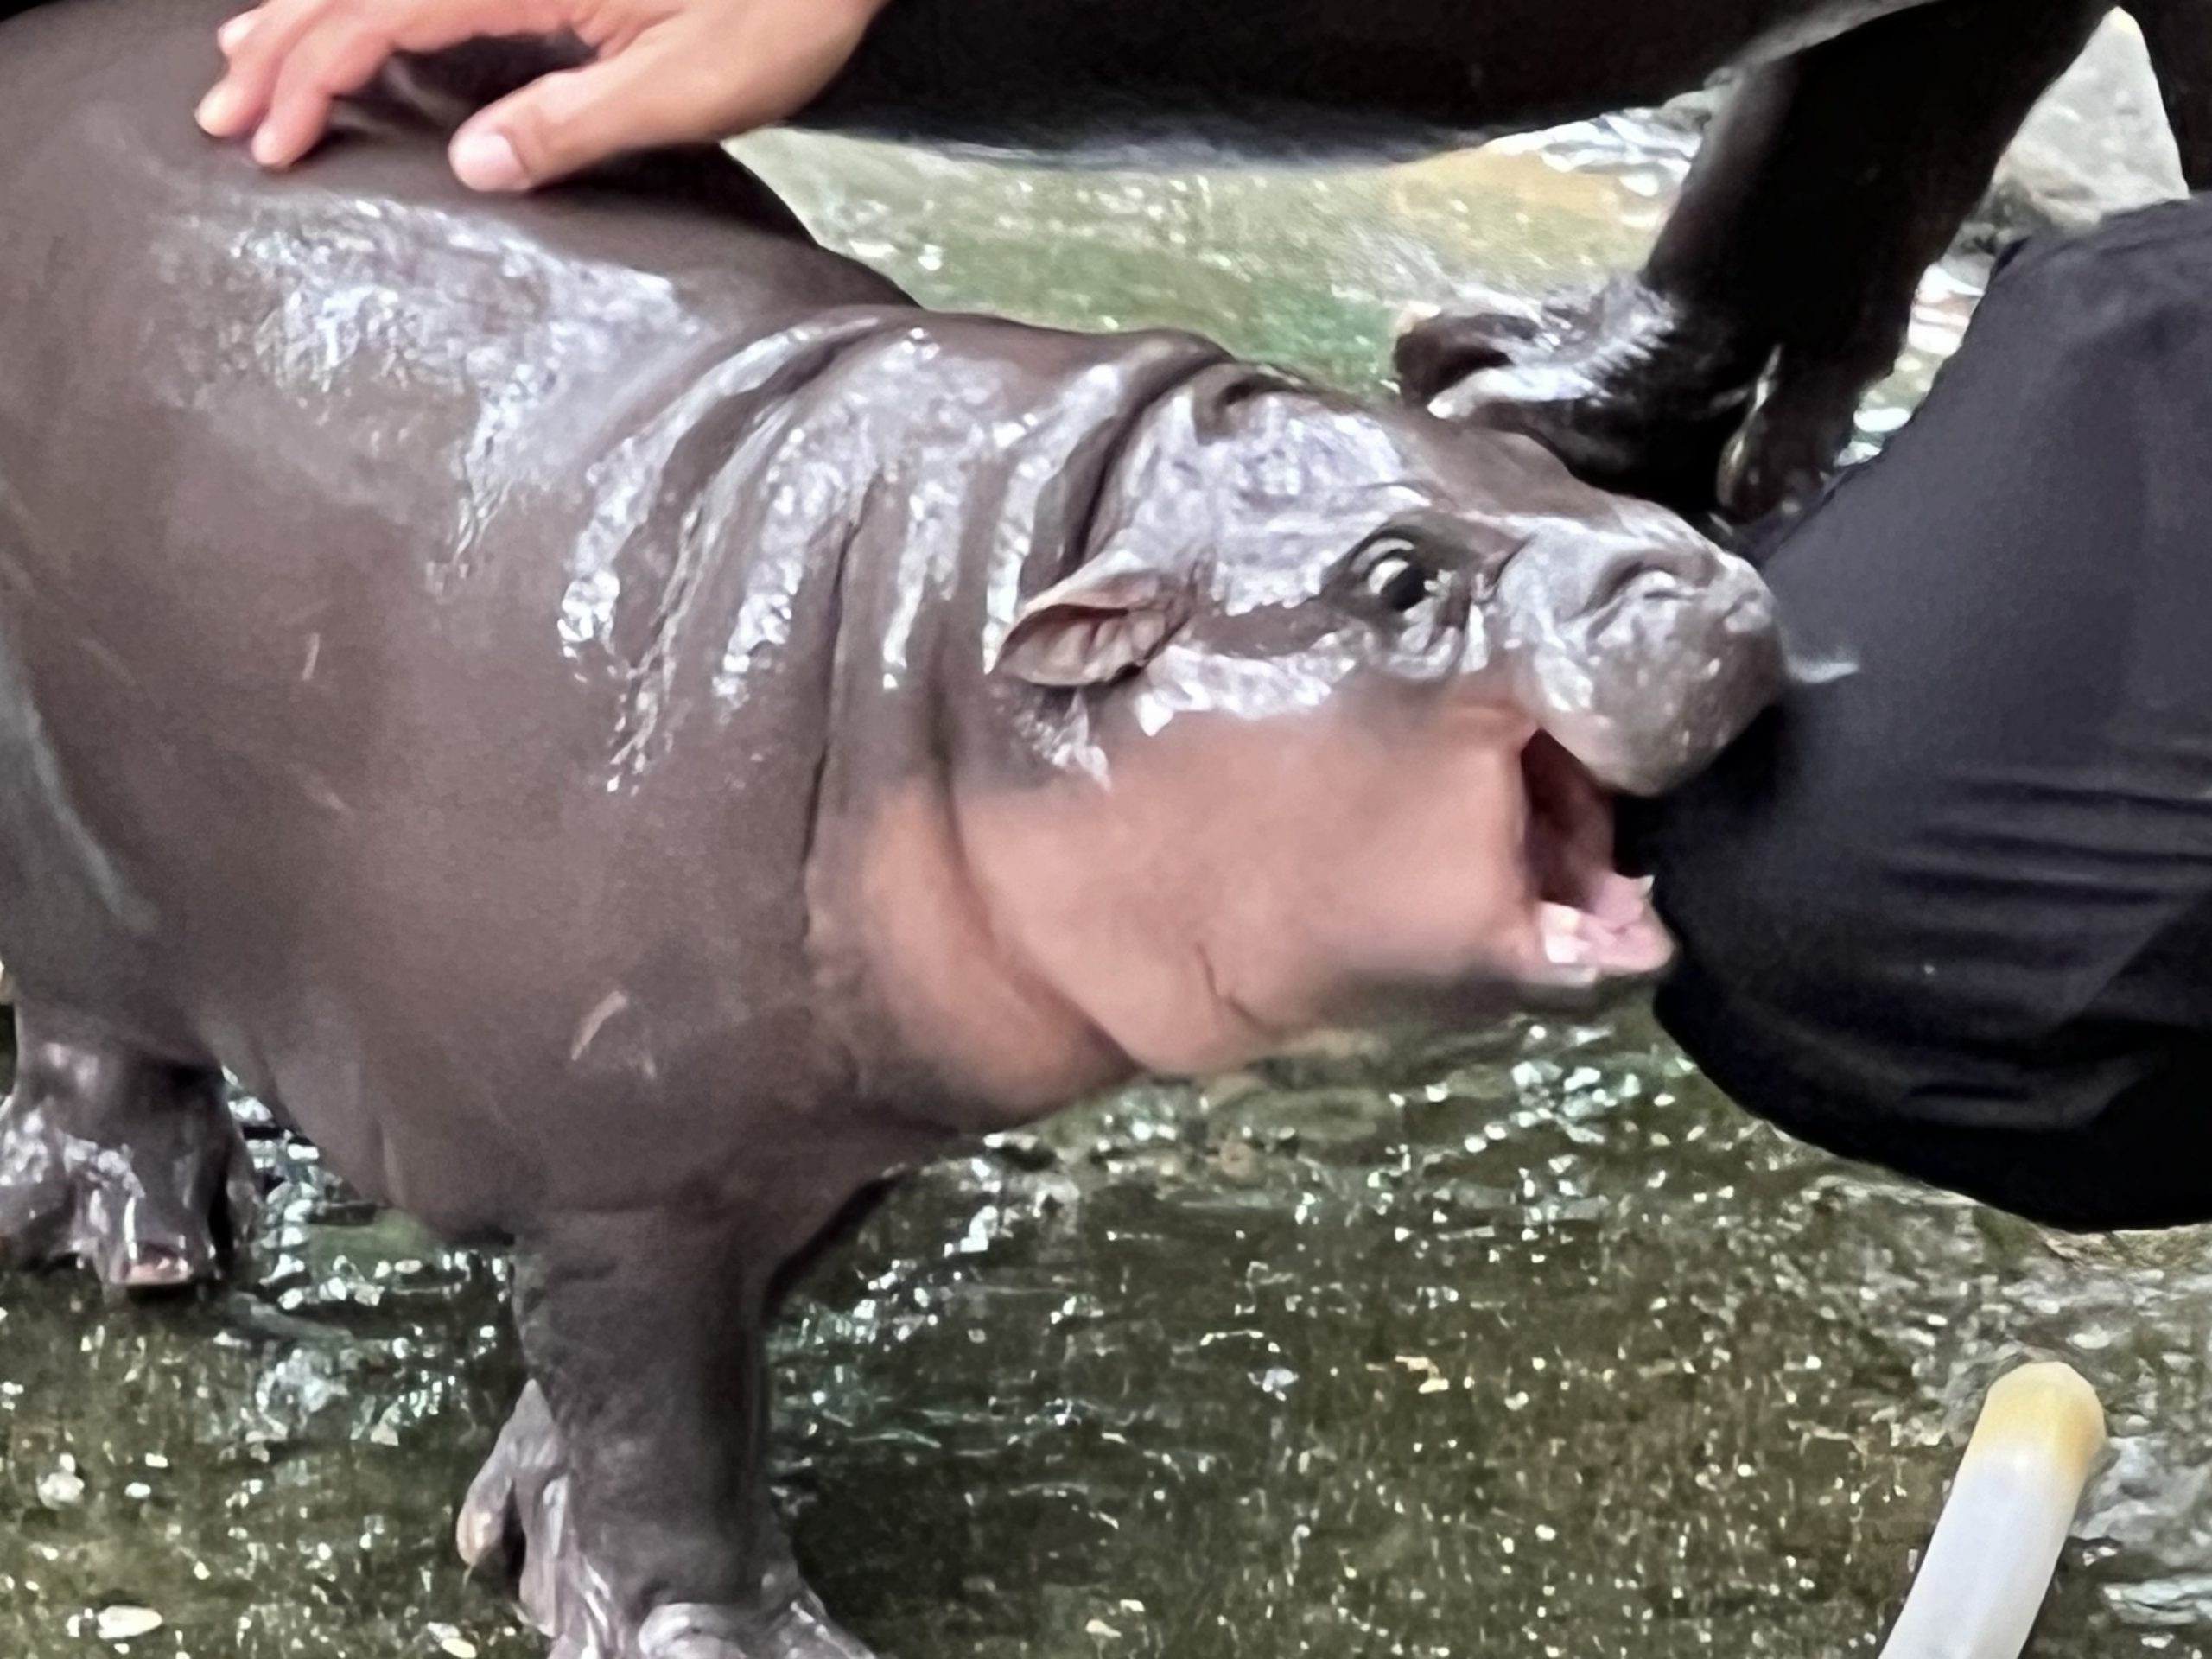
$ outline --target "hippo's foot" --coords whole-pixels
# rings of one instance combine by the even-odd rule
[[[246,1234],[257,1202],[257,1187],[245,1143],[226,1103],[219,1072],[159,1062],[95,1035],[48,1030],[55,1023],[20,1009],[16,1090],[0,1107],[0,1259],[28,1266],[79,1261],[110,1285],[137,1290],[171,1289],[216,1277]]]
[[[1719,508],[1738,520],[1759,517],[1815,486],[1839,448],[1834,410],[1815,407],[1809,385],[1766,418],[1752,418],[1753,402],[1770,353],[1730,314],[1671,301],[1638,277],[1620,277],[1593,294],[1552,299],[1538,306],[1446,313],[1414,324],[1397,341],[1395,362],[1403,394],[1446,420],[1535,437],[1587,482],[1650,498],[1692,516]],[[1859,387],[1835,388],[1847,434]]]
[[[761,1604],[745,1607],[673,1602],[639,1608],[582,1544],[575,1509],[577,1490],[562,1436],[543,1391],[532,1382],[525,1391],[464,1502],[456,1530],[460,1551],[471,1566],[502,1573],[517,1590],[525,1616],[552,1641],[551,1659],[874,1659],[868,1649],[835,1628],[791,1567],[781,1560],[760,1576]]]

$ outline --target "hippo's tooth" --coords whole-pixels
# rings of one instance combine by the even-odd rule
[[[1673,954],[1672,942],[1665,930],[1638,897],[1624,910],[1611,915],[1549,901],[1540,906],[1539,927],[1544,961],[1565,983],[1588,983],[1603,976],[1646,975],[1663,968]],[[1635,886],[1625,878],[1615,877],[1624,893]]]
[[[1540,906],[1539,924],[1544,957],[1552,967],[1568,971],[1566,977],[1577,982],[1595,979],[1598,970],[1592,942],[1586,928],[1584,913],[1572,906],[1547,901]]]
[[[1557,965],[1569,965],[1578,961],[1584,947],[1579,935],[1580,913],[1567,906],[1546,902],[1541,908],[1540,921],[1543,947],[1548,960]]]

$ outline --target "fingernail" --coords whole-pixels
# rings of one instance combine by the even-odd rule
[[[196,108],[195,119],[203,130],[213,137],[225,137],[232,136],[238,111],[239,98],[236,88],[226,81],[210,91]]]
[[[451,167],[461,181],[472,189],[491,192],[511,192],[524,189],[529,182],[523,163],[510,140],[495,130],[463,131],[454,140],[450,152]]]
[[[251,154],[256,162],[265,167],[276,167],[283,164],[288,158],[282,154],[268,126],[264,125],[257,130],[250,147]]]
[[[247,12],[232,18],[222,25],[218,31],[219,47],[226,53],[235,50],[253,30],[259,19],[258,12]]]

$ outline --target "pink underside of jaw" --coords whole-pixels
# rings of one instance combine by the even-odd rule
[[[1650,881],[1622,875],[1613,866],[1612,805],[1604,790],[1552,740],[1539,734],[1523,754],[1523,775],[1529,791],[1529,858],[1535,946],[1541,963],[1532,978],[1569,984],[1656,973],[1671,959],[1674,944],[1650,904]]]

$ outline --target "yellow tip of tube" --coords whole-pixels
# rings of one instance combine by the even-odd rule
[[[1912,1588],[1882,1650],[1883,1659],[2019,1659],[2106,1434],[2102,1408],[2087,1382],[2063,1363],[2024,1365],[2000,1379],[1989,1392]]]
[[[2039,1454],[2084,1478],[2105,1445],[2107,1431],[2103,1409],[2093,1388],[2072,1367],[2059,1361],[2027,1364],[2004,1376],[1989,1389],[1965,1455],[1971,1459],[1979,1452],[2012,1451],[2031,1445]]]

